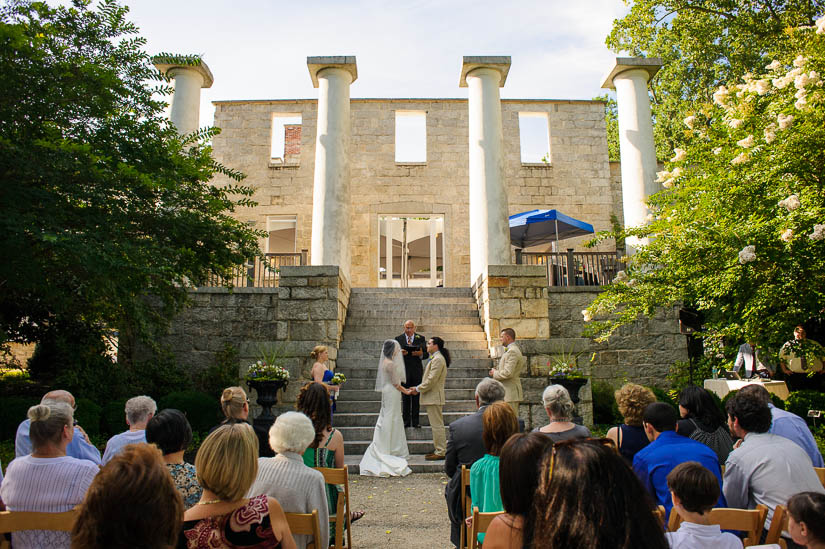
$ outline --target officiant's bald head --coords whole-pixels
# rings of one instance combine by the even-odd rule
[[[415,325],[414,321],[410,320],[406,320],[404,324],[404,333],[408,336],[412,337],[410,336],[414,335],[416,326]]]

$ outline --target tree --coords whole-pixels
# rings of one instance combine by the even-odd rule
[[[664,66],[651,82],[652,108],[655,121],[654,128],[658,157],[664,160],[675,147],[681,147],[688,137],[680,122],[699,105],[711,101],[710,93],[722,83],[734,80],[749,71],[758,70],[787,49],[787,29],[812,24],[815,18],[823,13],[823,0],[764,0],[757,2],[746,0],[636,0],[625,17],[616,21],[605,43],[615,52],[626,52],[634,56],[661,57]]]
[[[244,176],[215,162],[208,141],[218,130],[212,127],[181,138],[164,117],[164,98],[171,90],[167,80],[154,67],[135,26],[126,20],[127,8],[107,0],[92,9],[88,0],[75,0],[70,6],[52,7],[40,2],[14,1],[0,8],[0,228],[0,337],[17,342],[41,341],[79,332],[100,334],[109,329],[129,329],[142,336],[148,336],[185,303],[187,288],[201,284],[210,273],[222,276],[257,253],[257,233],[230,215],[237,205],[251,205],[252,188],[238,184]],[[232,183],[218,187],[209,183],[215,173],[227,175]],[[182,62],[199,63],[198,57],[187,57]]]
[[[599,316],[589,330],[604,339],[620,326],[633,322],[642,315],[652,315],[658,307],[683,303],[704,312],[706,335],[751,341],[773,349],[789,338],[795,324],[821,317],[825,304],[825,91],[821,75],[825,73],[825,16],[813,26],[788,30],[788,51],[757,73],[747,73],[738,81],[712,91],[713,102],[701,104],[680,123],[686,136],[684,149],[677,147],[659,177],[664,189],[648,198],[652,212],[648,226],[624,230],[623,234],[652,239],[633,256],[614,282],[583,312],[586,321]],[[600,238],[617,236],[603,233]]]

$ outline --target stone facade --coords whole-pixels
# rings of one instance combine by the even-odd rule
[[[350,280],[354,287],[378,286],[378,217],[387,214],[441,214],[445,219],[444,286],[465,286],[470,285],[468,169],[468,101],[461,99],[352,99],[351,104],[350,172],[351,198],[350,246],[352,261]],[[528,100],[501,100],[504,146],[504,170],[510,214],[538,208],[556,208],[573,217],[589,221],[597,231],[610,228],[610,214],[621,215],[621,196],[617,198],[608,158],[603,101]],[[311,249],[313,178],[316,136],[317,100],[243,101],[216,101],[215,125],[223,130],[213,141],[215,156],[221,163],[248,174],[246,182],[256,188],[257,207],[239,209],[236,216],[265,229],[267,216],[296,215],[296,249]],[[395,111],[426,111],[426,163],[395,163]],[[546,112],[549,124],[550,163],[522,164],[519,135],[519,112]],[[270,157],[273,114],[302,116],[300,163],[296,164],[273,163]],[[565,240],[565,247],[577,247],[582,239]],[[609,242],[599,249],[610,250]]]

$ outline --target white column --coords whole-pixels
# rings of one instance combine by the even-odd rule
[[[482,57],[464,56],[460,87],[469,87],[469,223],[471,274],[471,285],[492,264],[510,264],[509,214],[506,190],[503,174],[503,144],[502,121],[499,88],[504,86],[510,64],[510,56]]]
[[[656,181],[657,162],[648,89],[648,82],[661,66],[661,60],[656,58],[617,58],[615,66],[605,79],[602,87],[616,90],[617,97],[624,221],[625,227],[637,227],[645,224],[649,212],[646,203],[647,197],[659,190],[660,186]],[[626,240],[627,252],[633,254],[637,246],[647,244],[647,240],[631,237]]]
[[[355,57],[349,56],[333,57],[307,57],[307,63],[314,87],[319,88],[318,111],[315,157],[310,265],[337,265],[348,277],[350,272],[349,211],[350,196],[349,181],[350,100],[350,85],[357,77]]]
[[[174,90],[171,102],[170,115],[170,120],[175,126],[181,135],[189,134],[199,129],[200,100],[202,88],[210,88],[213,83],[213,76],[207,65],[201,61],[199,65],[192,66],[156,63],[156,68],[166,74],[173,82]]]

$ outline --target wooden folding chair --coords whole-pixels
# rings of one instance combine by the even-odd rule
[[[311,546],[315,549],[326,549],[321,546],[321,534],[319,521],[318,510],[314,509],[311,513],[284,513],[292,535],[309,535],[313,536],[312,544],[307,543],[307,547]]]
[[[759,503],[756,509],[715,508],[711,510],[709,518],[711,524],[716,524],[725,530],[734,530],[746,532],[747,536],[743,541],[745,547],[759,544],[764,524],[767,514],[767,507]],[[668,531],[675,532],[683,520],[675,510],[671,511],[668,526]]]
[[[472,531],[470,540],[472,549],[479,549],[480,545],[478,541],[478,534],[486,532],[490,524],[495,517],[504,513],[504,511],[494,512],[480,513],[478,507],[474,507],[473,510]]]
[[[467,527],[465,519],[469,516],[472,503],[470,491],[470,470],[466,465],[462,465],[461,470],[460,497],[462,513],[462,519],[460,529],[460,542],[459,549],[467,549],[469,546],[469,531]]]
[[[351,514],[348,475],[348,470],[346,466],[342,468],[314,468],[323,474],[325,483],[338,486],[342,485],[344,488],[343,494],[339,493],[336,511],[334,514],[330,514],[329,521],[335,523],[335,534],[334,545],[336,549],[342,549],[342,547],[352,548],[351,533]],[[344,530],[346,530],[347,544],[343,547],[343,536]]]
[[[71,532],[78,514],[78,507],[62,513],[8,511],[0,512],[0,534],[11,533],[26,530],[45,530]],[[0,549],[10,549],[10,543],[4,536],[0,536]]]
[[[666,511],[664,505],[658,505],[654,512],[663,529],[665,525]]]
[[[825,467],[814,467],[814,469],[821,483],[825,486]]]
[[[786,507],[782,505],[777,505],[774,511],[770,528],[769,529],[764,542],[766,544],[778,544],[783,549],[787,549],[787,543],[781,536],[782,532],[788,530],[788,513]]]

